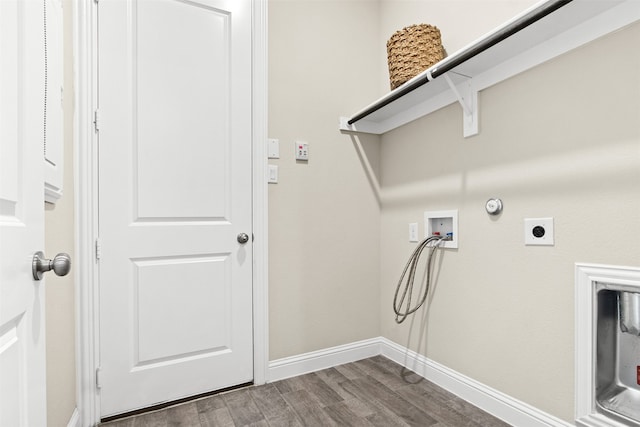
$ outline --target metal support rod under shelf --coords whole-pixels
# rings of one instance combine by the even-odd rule
[[[379,110],[384,107],[407,94],[429,82],[429,74],[433,80],[442,75],[468,60],[474,57],[529,26],[573,1],[574,0],[557,0],[546,3],[524,16],[476,43],[465,49],[457,52],[451,56],[444,59],[416,77],[393,91],[375,103],[369,106],[357,113],[347,121],[347,125],[352,125],[356,122]]]

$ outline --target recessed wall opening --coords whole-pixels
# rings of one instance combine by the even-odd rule
[[[640,426],[640,335],[639,315],[640,305],[640,288],[635,292],[626,291],[614,285],[599,282],[596,286],[597,298],[596,339],[596,405],[602,413],[633,425]]]
[[[588,427],[601,426],[603,422],[610,426],[627,426],[640,427],[640,269],[616,267],[578,265],[576,271],[576,391],[577,425]]]

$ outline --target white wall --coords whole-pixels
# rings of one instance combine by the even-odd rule
[[[269,161],[279,166],[279,183],[269,187],[270,360],[379,336],[379,262],[380,220],[378,203],[351,138],[338,132],[338,115],[354,112],[375,93],[381,75],[377,66],[378,10],[376,1],[276,1],[269,2],[269,138],[279,138],[281,159]],[[310,159],[307,163],[295,163],[293,143],[297,138],[309,142]],[[363,142],[373,156],[378,151],[377,137]]]
[[[338,116],[352,114],[388,90],[388,72],[386,64],[386,41],[394,31],[412,23],[427,22],[437,25],[443,31],[443,42],[448,50],[457,50],[532,4],[532,0],[499,0],[478,2],[346,0],[274,0],[269,2],[269,137],[280,139],[281,158],[269,162],[279,166],[280,182],[269,187],[270,346],[272,360],[380,335],[379,290],[380,283],[379,136],[351,136],[338,132]],[[293,142],[296,138],[310,143],[310,162],[296,163],[293,156]],[[456,25],[461,16],[465,26]]]
[[[463,140],[459,106],[453,105],[381,137],[339,135],[336,117],[353,113],[388,90],[385,42],[394,30],[422,21],[439,26],[448,52],[454,52],[534,3],[530,1],[508,2],[314,1],[310,0],[270,1],[269,136],[281,140],[281,159],[269,161],[280,166],[280,184],[270,185],[270,332],[271,360],[380,335],[413,349],[453,369],[569,422],[573,419],[574,262],[634,264],[640,244],[640,226],[636,217],[640,204],[638,58],[628,54],[638,42],[638,28],[614,34],[480,93],[480,135]],[[421,221],[424,210],[460,209],[460,250],[446,250],[428,311],[398,327],[392,312],[393,291],[405,261],[415,245],[407,242],[407,224]],[[556,224],[555,247],[524,247],[523,218],[553,216]],[[310,142],[310,164],[295,163],[291,146],[294,139]],[[483,203],[494,195],[503,199],[506,211],[497,219],[487,216]],[[616,70],[616,79],[599,79],[593,73],[595,58]]]
[[[50,258],[61,252],[70,253],[72,261],[72,271],[66,276],[60,278],[49,272],[46,279],[46,328],[47,374],[47,421],[49,426],[66,426],[76,407],[75,323],[74,264],[74,208],[73,155],[73,122],[74,106],[72,32],[72,0],[64,0],[64,74],[64,195],[55,205],[45,205],[45,254]]]
[[[640,57],[630,54],[640,42],[640,23],[631,28],[610,35],[488,89],[480,93],[480,134],[468,139],[462,138],[462,120],[459,105],[453,105],[383,136],[381,146],[382,201],[382,335],[402,345],[406,345],[444,365],[571,423],[574,411],[574,263],[582,262],[638,266],[640,237]],[[459,209],[459,250],[447,250],[439,262],[439,274],[428,311],[411,324],[395,325],[390,304],[397,279],[413,246],[406,239],[407,223],[421,222],[424,210]],[[549,216],[555,219],[555,247],[524,246],[523,218]],[[486,214],[483,203],[492,196],[502,198],[505,212],[497,218]],[[597,78],[602,63],[615,72],[615,78]]]

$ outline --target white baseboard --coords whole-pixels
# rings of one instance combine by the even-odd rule
[[[517,427],[569,427],[573,425],[546,413],[534,407],[476,381],[389,340],[381,337],[381,345],[382,355],[415,372],[432,382],[502,420]]]
[[[381,354],[380,343],[380,338],[374,338],[349,344],[307,353],[295,356],[275,360],[269,362],[268,373],[268,382],[276,381],[344,364],[353,362]]]
[[[69,421],[67,425],[67,427],[80,427],[80,416],[79,412],[77,408],[75,408]]]
[[[382,355],[411,370],[472,404],[514,426],[521,427],[570,427],[575,426],[549,414],[467,377],[383,337],[379,337],[354,343],[276,360],[269,363],[268,380],[271,382],[324,369],[378,355]]]

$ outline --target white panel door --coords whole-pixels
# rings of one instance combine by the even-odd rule
[[[111,0],[99,2],[99,214],[100,258],[99,262],[101,413],[104,417],[251,381],[253,377],[252,318],[252,243],[239,243],[238,233],[251,234],[251,0]]]
[[[39,1],[0,0],[0,426],[46,426],[44,298],[44,281],[34,281],[31,270],[31,260],[34,252],[43,249],[43,165],[44,93],[43,4]]]

